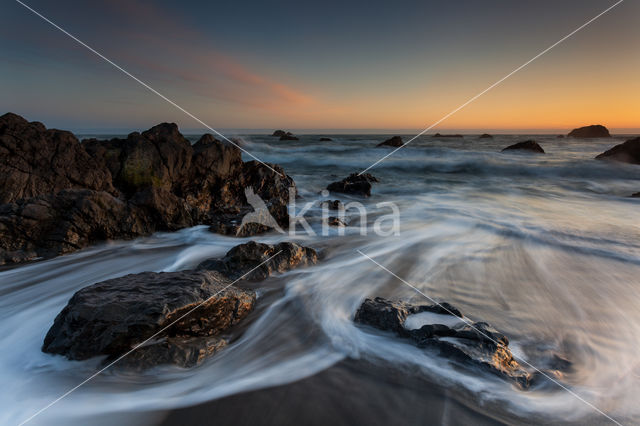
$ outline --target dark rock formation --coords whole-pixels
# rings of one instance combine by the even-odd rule
[[[332,139],[327,137],[322,137],[318,139],[320,140],[318,141],[324,142],[328,141],[332,141]]]
[[[521,142],[509,146],[503,149],[502,152],[514,150],[519,150],[528,151],[536,153],[540,153],[544,154],[545,152],[539,144],[533,140],[529,140]]]
[[[616,146],[597,156],[596,159],[618,161],[633,164],[640,164],[640,137],[636,137]]]
[[[488,134],[485,133],[485,134],[480,135],[479,138],[482,139],[492,139],[493,137],[492,135]]]
[[[464,136],[460,134],[443,134],[437,133],[433,135],[434,139],[435,137],[440,138],[463,138]]]
[[[98,165],[94,159],[86,153],[75,136],[70,132],[52,129],[47,130],[40,122],[29,122],[16,114],[8,113],[0,117],[0,204],[12,202],[25,198],[48,194],[71,188],[84,188],[116,194],[109,172]]]
[[[346,227],[347,225],[343,219],[337,217],[333,217],[333,216],[328,218],[328,224],[329,226],[340,227]]]
[[[145,272],[109,280],[86,287],[75,293],[66,306],[58,315],[45,338],[42,350],[49,353],[60,354],[74,360],[81,360],[100,355],[116,357],[128,351],[160,331],[160,337],[205,337],[218,335],[245,317],[252,309],[256,300],[255,293],[233,287],[230,280],[216,272],[204,271],[188,271],[164,273]]]
[[[611,137],[610,133],[606,127],[601,125],[591,125],[573,129],[568,135],[568,137],[583,138],[604,138]]]
[[[631,197],[636,198],[640,198],[640,192],[639,192],[632,194]]]
[[[280,137],[287,134],[288,133],[283,130],[275,130],[271,136],[276,137]]]
[[[324,206],[326,205],[329,210],[336,210],[343,209],[344,207],[343,203],[339,200],[327,200],[322,203],[323,207]]]
[[[263,244],[253,241],[233,247],[222,259],[208,259],[198,265],[197,270],[206,270],[217,271],[234,280],[241,278],[252,281],[257,281],[265,279],[275,273],[282,273],[297,267],[311,265],[317,263],[317,254],[315,250],[292,243],[285,242],[274,245]],[[266,262],[272,256],[273,258]]]
[[[459,321],[459,325],[451,326],[440,324],[425,324],[421,328],[412,330],[405,328],[405,322],[410,315],[427,312],[443,315],[443,323],[446,318],[464,318],[460,311],[446,303],[430,305],[416,305],[400,302],[392,302],[379,297],[372,300],[367,298],[355,314],[354,321],[386,331],[391,331],[400,337],[409,339],[418,347],[436,349],[443,356],[463,364],[475,366],[511,381],[525,388],[529,386],[530,374],[521,367],[513,357],[508,347],[508,338],[484,322]]]
[[[289,134],[284,135],[279,138],[279,140],[284,141],[296,141],[300,139],[296,136],[292,134],[288,133]]]
[[[121,370],[134,371],[142,371],[159,365],[170,364],[185,368],[189,368],[200,364],[204,359],[213,355],[225,347],[228,342],[223,338],[216,336],[210,337],[165,337],[153,340],[138,348],[120,360],[115,367]]]
[[[399,147],[404,145],[402,138],[399,136],[393,136],[393,137],[386,140],[377,145],[378,147],[382,146]]]
[[[334,192],[358,195],[367,196],[371,195],[372,182],[378,182],[378,179],[368,173],[364,173],[360,175],[356,173],[352,173],[346,178],[340,181],[331,183],[327,187],[328,191]]]
[[[81,143],[70,133],[56,130],[46,130],[41,123],[30,123],[13,113],[0,117],[0,257],[0,264],[53,256],[78,249],[100,240],[132,238],[158,231],[170,231],[198,224],[210,224],[213,231],[244,236],[267,231],[268,227],[257,224],[248,224],[240,229],[242,216],[255,209],[247,200],[247,189],[261,200],[280,227],[288,227],[287,205],[290,189],[295,195],[295,184],[278,165],[267,166],[256,161],[243,162],[239,148],[221,142],[206,134],[192,146],[179,132],[176,124],[162,123],[142,133],[131,133],[126,139],[86,140]]]

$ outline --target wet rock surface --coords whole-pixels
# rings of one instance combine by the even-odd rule
[[[393,137],[386,140],[382,142],[377,145],[378,147],[382,146],[399,147],[404,145],[402,138],[399,136],[393,136]]]
[[[573,129],[570,133],[569,131],[568,137],[583,138],[600,138],[611,137],[610,133],[606,127],[602,125],[591,125]]]
[[[128,275],[98,283],[84,288],[75,293],[66,306],[58,315],[45,338],[42,350],[49,353],[60,354],[74,360],[81,360],[100,355],[117,356],[121,355],[176,321],[163,333],[163,337],[199,337],[216,336],[243,319],[253,308],[257,298],[254,292],[233,287],[230,280],[218,273],[209,271],[184,271],[163,273],[147,272]]]
[[[347,224],[344,219],[342,219],[338,217],[333,217],[333,216],[328,218],[328,224],[329,226],[338,227],[345,227],[348,225]]]
[[[231,249],[223,258],[206,260],[198,265],[197,270],[206,270],[217,271],[235,281],[241,277],[246,280],[255,281],[263,280],[276,273],[282,273],[300,266],[309,266],[317,263],[318,255],[314,249],[287,242],[271,245],[252,241],[248,243],[239,245]],[[266,260],[273,256],[269,261]]]
[[[333,192],[365,196],[370,196],[371,194],[372,183],[379,182],[374,176],[368,173],[364,173],[360,175],[356,173],[352,173],[346,178],[340,181],[331,183],[327,186],[327,190]]]
[[[174,123],[163,123],[141,133],[135,132],[122,139],[101,140],[91,139],[80,142],[69,132],[45,129],[41,123],[30,123],[15,114],[6,114],[0,118],[0,196],[0,264],[20,262],[67,253],[101,240],[133,238],[159,231],[170,231],[199,224],[210,225],[213,232],[246,236],[271,230],[269,226],[252,223],[242,224],[242,217],[255,209],[247,198],[247,188],[280,227],[288,227],[287,206],[291,190],[295,195],[295,183],[278,165],[265,165],[255,161],[243,162],[239,148],[216,140],[212,135],[203,135],[193,146],[182,136]]]
[[[474,366],[515,383],[524,388],[530,385],[531,376],[514,358],[508,346],[508,338],[484,322],[463,321],[463,315],[459,310],[447,303],[428,305],[417,305],[401,302],[395,302],[378,297],[374,299],[366,299],[355,314],[354,321],[361,324],[371,326],[384,331],[392,331],[399,337],[407,339],[418,347],[435,349],[442,356],[465,365]],[[449,322],[449,325],[436,322],[422,325],[419,329],[408,329],[404,324],[410,316],[426,312],[437,314],[434,321]]]
[[[509,151],[527,151],[535,153],[539,153],[544,154],[545,152],[543,148],[539,144],[533,140],[529,140],[521,142],[509,146],[503,149],[502,152]]]
[[[601,154],[597,155],[596,159],[622,162],[632,164],[640,164],[640,136],[633,139],[630,139],[621,144],[617,145]]]

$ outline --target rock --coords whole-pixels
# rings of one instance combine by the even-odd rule
[[[378,147],[383,146],[400,147],[404,145],[402,138],[399,136],[393,136],[393,137],[386,140],[377,145]]]
[[[435,138],[463,138],[464,136],[460,134],[443,134],[437,133],[432,136]]]
[[[480,134],[479,139],[491,139],[494,137],[491,135],[486,133],[481,135]]]
[[[632,194],[631,197],[636,198],[640,198],[640,192],[639,192]]]
[[[528,151],[536,153],[540,153],[544,154],[545,152],[539,144],[533,140],[529,140],[521,142],[509,146],[503,149],[502,152],[513,150],[519,150]]]
[[[596,159],[609,160],[634,164],[640,164],[640,137],[636,137],[616,146],[597,156]]]
[[[283,141],[288,140],[299,140],[299,138],[294,135],[290,132],[286,132],[286,133],[280,136],[279,140]]]
[[[315,250],[292,243],[285,242],[274,245],[270,245],[251,241],[251,242],[234,247],[221,259],[208,259],[199,264],[197,270],[204,270],[217,271],[233,280],[242,279],[253,281],[263,280],[276,273],[282,273],[300,266],[308,266],[316,263],[318,258]],[[261,265],[260,264],[275,255],[272,259]]]
[[[518,364],[508,347],[508,338],[484,322],[456,321],[464,318],[460,311],[446,303],[430,305],[416,305],[400,302],[393,302],[378,297],[372,300],[366,299],[355,314],[354,321],[366,325],[385,331],[392,331],[399,337],[408,339],[418,347],[436,349],[440,355],[461,363],[477,367],[513,382],[524,388],[529,386],[531,375]],[[456,325],[435,324],[425,324],[421,328],[409,330],[404,326],[408,316],[422,312],[431,312],[442,316],[442,322],[449,322],[452,317]]]
[[[283,136],[287,134],[288,133],[283,130],[275,130],[271,136],[275,137],[279,137]]]
[[[327,187],[328,191],[334,192],[358,195],[367,196],[371,195],[372,182],[380,182],[374,176],[368,173],[364,173],[360,175],[356,173],[352,173],[346,178],[340,181],[331,183]]]
[[[0,177],[0,196],[5,205],[0,204],[0,263],[12,263],[67,253],[104,239],[128,239],[158,231],[171,231],[200,224],[210,225],[211,230],[227,234],[246,236],[268,231],[269,227],[262,224],[242,223],[242,218],[256,208],[247,199],[247,191],[257,197],[278,227],[289,227],[287,206],[291,192],[294,197],[296,190],[294,181],[277,165],[268,166],[256,161],[243,162],[239,148],[217,140],[209,133],[203,136],[192,146],[180,133],[174,123],[162,123],[142,133],[135,132],[122,139],[77,141],[71,133],[47,129],[40,123],[31,123],[11,113],[0,118],[0,169],[4,172]]]
[[[328,141],[332,141],[332,139],[327,137],[322,137],[318,139],[320,140],[318,141],[324,142]]]
[[[95,160],[87,154],[75,136],[69,132],[52,129],[47,130],[41,123],[28,121],[16,114],[8,113],[0,117],[0,204],[10,203],[22,199],[58,192],[64,189],[83,188],[115,194],[110,173],[97,165]]]
[[[330,210],[337,210],[344,209],[344,204],[339,200],[327,200],[322,203],[322,206],[326,206]]]
[[[216,272],[206,271],[181,271],[164,273],[146,272],[128,275],[98,283],[84,288],[75,293],[63,310],[59,313],[45,338],[42,350],[48,353],[61,354],[72,360],[81,360],[101,355],[107,355],[112,358],[118,357],[167,327],[158,338],[186,338],[215,336],[225,331],[248,315],[253,308],[256,300],[255,292],[233,288],[230,280]]]
[[[568,135],[568,137],[583,138],[607,138],[611,136],[608,130],[605,126],[599,125],[591,125],[573,129]]]
[[[347,225],[343,219],[336,217],[329,217],[328,220],[328,224],[329,226],[340,227],[346,227]]]

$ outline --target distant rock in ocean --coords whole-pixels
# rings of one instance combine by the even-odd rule
[[[631,197],[634,198],[640,198],[640,192],[639,192],[632,194]]]
[[[281,129],[274,131],[271,136],[275,137],[279,137],[283,136],[287,134],[288,133],[283,130],[279,130]]]
[[[565,137],[564,135],[557,135],[556,137],[557,139],[561,139]]]
[[[539,144],[533,140],[528,140],[526,141],[520,142],[509,146],[503,149],[502,152],[515,150],[526,151],[544,154],[545,152]]]
[[[332,141],[332,139],[327,137],[322,137],[318,139],[320,140],[319,141],[323,142]]]
[[[372,182],[378,182],[378,179],[368,173],[364,173],[360,175],[356,173],[353,173],[346,178],[340,181],[332,183],[327,186],[328,191],[334,192],[365,196],[370,196],[371,194]]]
[[[299,138],[291,133],[292,132],[288,132],[285,134],[280,136],[279,140],[283,141],[287,141],[287,140],[291,141],[295,140],[299,140]]]
[[[583,138],[604,138],[611,137],[610,133],[606,127],[601,125],[591,125],[573,129],[568,135],[568,137]]]
[[[437,138],[463,138],[464,136],[460,134],[443,134],[437,133],[432,136],[432,137]]]
[[[491,139],[494,137],[491,135],[486,133],[481,135],[480,134],[479,139]]]
[[[213,230],[235,235],[245,213],[254,211],[245,198],[245,188],[250,187],[264,200],[271,214],[282,227],[288,226],[287,206],[290,188],[295,191],[295,184],[278,165],[271,165],[276,172],[256,161],[243,162],[239,148],[205,135],[193,145],[183,137],[174,123],[162,123],[142,133],[135,132],[122,139],[99,140],[91,139],[80,142],[69,132],[47,129],[40,123],[28,121],[10,112],[0,118],[0,264],[21,262],[39,258],[46,258],[74,251],[101,240],[129,239],[159,231],[171,231],[200,224],[211,225]],[[268,231],[267,227],[257,225],[243,230],[242,236]]]
[[[610,160],[634,164],[640,164],[640,137],[636,137],[616,146],[597,156],[596,159],[605,160]]]
[[[403,141],[401,137],[399,136],[394,136],[382,142],[377,145],[379,147],[383,146],[398,147],[403,146]]]

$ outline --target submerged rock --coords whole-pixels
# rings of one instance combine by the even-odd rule
[[[583,138],[606,138],[611,136],[608,130],[605,126],[601,125],[591,125],[573,129],[568,135],[568,137]]]
[[[256,293],[231,286],[231,281],[217,272],[205,271],[184,271],[163,273],[147,272],[128,275],[98,283],[84,288],[75,293],[66,306],[58,315],[45,338],[42,350],[49,353],[60,354],[72,360],[81,360],[100,355],[115,357],[125,353],[176,321],[158,337],[205,337],[218,335],[247,316],[254,306],[256,299]]]
[[[300,266],[307,266],[317,263],[318,255],[314,249],[287,242],[271,245],[251,241],[232,248],[223,258],[206,260],[198,265],[197,270],[206,270],[217,271],[234,280],[241,278],[252,281],[259,281],[267,278],[275,273],[282,273]],[[275,255],[269,262],[264,261]]]
[[[340,181],[331,183],[327,187],[328,191],[334,192],[358,195],[367,196],[371,195],[372,182],[380,182],[374,176],[368,173],[359,174],[353,173],[346,178]]]
[[[465,321],[461,312],[447,303],[428,305],[416,305],[391,301],[378,297],[374,299],[366,299],[355,314],[355,322],[386,331],[391,331],[400,337],[408,339],[419,348],[432,348],[438,350],[440,355],[464,364],[478,367],[515,383],[524,388],[528,387],[531,375],[518,364],[508,347],[508,338],[486,323]],[[406,321],[412,315],[425,312],[436,314],[432,321],[441,321],[423,325],[416,329],[406,328]]]
[[[283,141],[288,140],[299,140],[299,138],[294,135],[290,132],[286,132],[285,134],[280,135],[280,136],[279,140]]]
[[[603,153],[598,155],[595,159],[618,161],[633,164],[640,164],[640,137],[636,137],[636,138],[628,140],[621,144],[617,145]]]
[[[383,142],[382,142],[377,145],[378,147],[383,146],[400,147],[404,145],[402,138],[399,136],[392,136],[394,137],[388,139]]]
[[[15,114],[6,114],[0,118],[0,256],[0,263],[14,263],[71,252],[98,241],[109,239],[128,239],[158,231],[170,231],[199,224],[211,225],[211,230],[245,236],[267,231],[269,227],[252,223],[240,229],[244,215],[255,209],[246,196],[248,187],[280,227],[288,227],[289,190],[295,192],[294,181],[277,165],[268,166],[255,161],[243,162],[238,148],[206,134],[192,146],[180,133],[174,123],[162,123],[142,133],[135,132],[122,139],[101,140],[91,139],[80,142],[70,133],[56,130],[46,130],[41,123],[30,123]]]
[[[544,154],[545,152],[539,144],[533,140],[529,140],[521,142],[509,146],[503,149],[502,152],[513,150],[519,150],[528,151],[536,153],[540,153]]]
[[[198,365],[205,359],[215,354],[227,345],[227,340],[217,336],[211,337],[165,337],[154,340],[138,348],[120,360],[115,366],[120,369],[127,370],[142,371],[159,365],[170,364],[185,368],[189,368]]]
[[[327,137],[322,137],[318,139],[320,140],[318,141],[324,142],[328,141],[332,141],[332,139]]]

